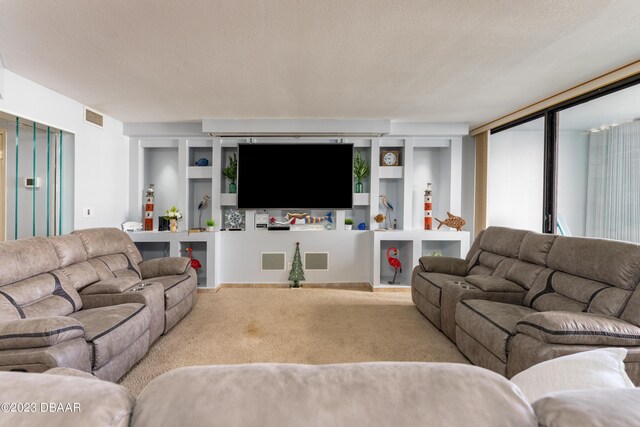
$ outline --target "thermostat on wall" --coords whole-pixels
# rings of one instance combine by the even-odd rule
[[[40,188],[40,178],[36,178],[28,177],[24,179],[24,186],[27,188]]]

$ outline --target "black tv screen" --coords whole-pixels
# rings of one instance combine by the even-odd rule
[[[267,144],[238,144],[238,168],[237,197],[238,209],[353,209],[353,144],[345,144],[269,143]]]

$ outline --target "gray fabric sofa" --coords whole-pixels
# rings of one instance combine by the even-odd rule
[[[0,373],[0,402],[37,402],[36,411],[29,413],[12,412],[0,413],[0,422],[14,427],[29,426],[117,426],[146,427],[169,426],[272,427],[303,426],[457,426],[498,427],[505,426],[538,427],[534,411],[516,386],[500,376],[485,369],[463,364],[390,362],[315,366],[267,364],[187,367],[174,370],[155,378],[135,399],[124,387],[80,376],[67,369],[58,369],[46,374]],[[50,413],[40,411],[40,402],[77,403],[81,411]]]
[[[116,228],[79,230],[68,235],[46,238],[38,237],[0,243],[0,370],[17,370],[31,372],[42,372],[52,367],[63,366],[90,372],[102,379],[116,381],[132,366],[145,355],[150,345],[189,311],[195,302],[196,280],[187,258],[142,261],[140,254],[128,235]],[[148,286],[141,286],[143,280]]]
[[[485,369],[469,365],[439,363],[388,362],[314,366],[266,364],[186,367],[168,372],[151,381],[137,398],[122,386],[99,380],[86,373],[66,368],[56,368],[41,374],[0,372],[0,402],[5,405],[0,413],[0,424],[16,427],[46,426],[51,427],[100,427],[214,426],[225,427],[352,426],[383,427],[392,426],[557,427],[593,426],[626,427],[637,424],[640,417],[640,389],[632,388],[576,390],[552,393],[530,404],[517,386],[499,375]]]
[[[604,346],[623,346],[629,350],[625,361],[628,374],[636,384],[640,383],[640,268],[640,245],[600,239],[558,236],[498,227],[490,227],[478,234],[465,260],[442,257],[422,257],[412,276],[412,298],[418,309],[451,339],[471,362],[509,377],[539,362],[564,355]]]

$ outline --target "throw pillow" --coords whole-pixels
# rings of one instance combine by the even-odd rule
[[[627,375],[625,370],[624,359],[627,353],[626,348],[603,348],[560,357],[537,364],[511,378],[512,382],[520,388],[531,404],[540,398],[553,392],[573,390],[603,388],[633,388],[634,384]]]

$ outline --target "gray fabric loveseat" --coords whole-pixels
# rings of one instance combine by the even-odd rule
[[[629,349],[625,361],[627,372],[636,384],[640,383],[640,291],[637,286],[640,281],[640,245],[600,239],[558,236],[498,227],[490,227],[478,234],[465,260],[443,257],[422,257],[412,276],[412,298],[418,309],[453,341],[471,362],[509,377],[539,362],[564,355],[604,346],[621,346]]]
[[[69,367],[92,373],[102,379],[116,381],[132,366],[145,355],[150,345],[189,311],[195,302],[196,283],[195,276],[187,258],[142,261],[140,254],[128,236],[119,229],[99,229],[78,230],[69,235],[46,238],[38,237],[0,243],[0,370],[14,370],[32,372],[42,372],[57,366]]]

